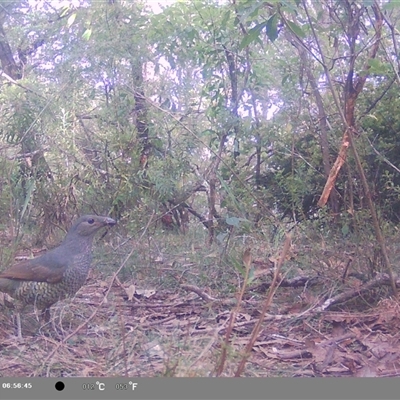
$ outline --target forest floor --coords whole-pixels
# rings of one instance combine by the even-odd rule
[[[234,376],[252,332],[261,314],[270,286],[274,263],[282,243],[272,246],[257,238],[244,235],[226,246],[223,253],[217,248],[194,244],[199,239],[194,236],[166,233],[140,243],[133,240],[105,245],[102,253],[97,254],[95,265],[86,284],[73,299],[60,302],[52,307],[53,326],[41,327],[33,311],[22,315],[24,341],[18,342],[10,311],[0,305],[0,376],[12,377],[43,376],[59,377],[116,376],[175,376],[186,377],[215,376],[223,358],[222,376]],[[400,305],[391,295],[387,279],[380,280],[381,284],[371,286],[369,278],[361,279],[362,275],[381,276],[375,250],[348,241],[336,242],[330,246],[320,236],[318,246],[315,237],[307,240],[293,240],[290,252],[283,266],[278,288],[268,309],[242,376],[265,377],[366,376],[400,376]],[[252,248],[251,270],[242,301],[237,309],[236,304],[243,282],[242,254],[247,245]],[[226,334],[231,313],[236,310],[233,329],[227,341]],[[227,351],[226,359],[220,355],[225,347]],[[112,274],[123,265],[117,277]],[[127,258],[133,248],[134,253]]]

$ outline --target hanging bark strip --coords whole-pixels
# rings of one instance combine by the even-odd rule
[[[327,202],[329,198],[331,192],[335,185],[336,180],[339,172],[343,165],[346,159],[347,151],[350,145],[349,136],[349,129],[346,129],[343,138],[341,147],[339,153],[335,162],[330,171],[323,191],[319,200],[317,204],[319,207],[323,207]]]
[[[351,145],[352,139],[349,135],[353,135],[357,132],[355,125],[355,107],[357,99],[365,84],[368,74],[358,75],[354,80],[355,65],[358,53],[356,47],[356,43],[359,35],[360,27],[360,17],[365,7],[358,8],[346,1],[345,5],[347,9],[348,20],[347,31],[347,36],[350,49],[349,68],[344,90],[345,101],[344,106],[344,120],[346,128],[344,132],[342,143],[338,156],[331,170],[322,194],[318,202],[318,207],[324,207],[335,184],[337,176],[346,159],[348,149]],[[370,69],[368,61],[375,58],[379,48],[381,37],[383,22],[383,18],[378,6],[375,3],[372,7],[376,19],[373,22],[375,30],[375,41],[371,48],[368,59],[363,67],[364,72]]]

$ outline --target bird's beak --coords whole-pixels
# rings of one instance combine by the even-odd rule
[[[105,226],[113,226],[117,223],[116,222],[114,219],[107,217],[105,217],[103,222]]]

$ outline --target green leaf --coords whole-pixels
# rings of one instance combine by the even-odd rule
[[[378,121],[378,118],[373,114],[368,114],[365,116],[373,119],[376,121]]]
[[[298,7],[300,3],[299,2],[299,1],[285,0],[281,0],[281,3],[282,5],[285,9],[287,11],[294,15],[298,14],[297,13],[297,10],[293,3]]]
[[[88,30],[87,28],[83,34],[82,33],[82,38],[86,40],[87,41],[89,40],[92,32],[92,29],[88,28]]]
[[[382,10],[387,10],[389,11],[394,9],[400,7],[400,2],[399,2],[396,0],[389,3],[387,3],[382,6]]]
[[[221,26],[225,28],[230,17],[231,13],[231,11],[229,10],[224,13],[221,23]]]
[[[281,83],[283,87],[288,80],[289,80],[290,76],[289,74],[285,74],[282,79],[282,82]]]
[[[250,268],[248,277],[247,284],[248,285],[252,283],[256,277],[255,276],[255,272],[254,268]]]
[[[209,135],[214,138],[217,134],[218,133],[214,130],[210,129],[207,129],[203,131],[202,130],[201,135]]]
[[[22,209],[20,218],[22,219],[25,213],[29,203],[31,201],[33,190],[34,192],[35,186],[35,180],[31,179],[33,180],[30,180],[27,190],[26,196],[24,200],[23,208]]]
[[[235,226],[237,228],[239,227],[240,219],[236,217],[229,217],[227,218],[226,219],[226,223],[231,226]]]
[[[275,14],[271,16],[268,20],[266,24],[266,33],[268,37],[272,42],[275,41],[278,36],[277,25],[278,19],[278,15],[276,12]]]
[[[266,26],[268,21],[266,21],[262,23],[257,25],[248,31],[247,35],[243,38],[241,43],[238,49],[242,49],[246,47],[252,42],[258,39],[259,36],[262,29]]]
[[[218,242],[222,244],[225,239],[228,235],[228,233],[219,233],[216,237],[216,238],[218,241]]]
[[[363,6],[365,7],[372,6],[374,4],[374,0],[363,0]]]
[[[60,18],[65,17],[63,16],[67,16],[66,15],[70,9],[71,8],[67,5],[63,7],[62,7],[60,15]]]
[[[77,15],[78,14],[74,13],[68,18],[67,22],[67,26],[68,28],[71,27],[75,20]]]
[[[198,36],[197,31],[191,27],[190,27],[186,29],[185,29],[187,36],[190,40],[190,42],[193,42],[193,39]]]
[[[301,28],[301,27],[294,23],[288,20],[286,20],[286,22],[292,32],[296,34],[297,36],[301,38],[305,38],[305,36],[306,36],[304,32]]]
[[[368,61],[368,65],[373,68],[377,68],[382,64],[379,60],[375,59],[369,59]]]
[[[389,63],[382,63],[380,60],[376,59],[368,59],[368,64],[370,67],[367,73],[371,73],[381,75],[385,75],[390,71],[391,67]]]

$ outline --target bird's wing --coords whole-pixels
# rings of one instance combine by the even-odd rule
[[[60,282],[67,267],[67,263],[51,262],[52,260],[45,255],[34,259],[21,261],[5,271],[0,273],[0,278],[4,278],[28,281],[55,283]]]

